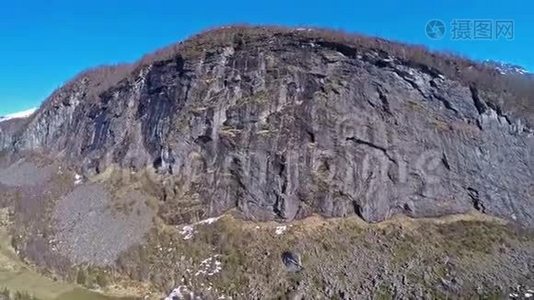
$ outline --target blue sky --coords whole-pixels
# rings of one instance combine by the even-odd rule
[[[0,12],[0,115],[39,105],[50,93],[80,71],[89,67],[104,64],[134,61],[142,55],[169,44],[178,41],[207,28],[235,23],[264,24],[277,24],[295,26],[320,26],[373,35],[404,42],[426,45],[432,49],[450,51],[477,59],[493,59],[522,65],[530,70],[534,70],[534,57],[531,52],[534,47],[534,1],[450,0],[405,0],[345,1],[283,0],[212,1],[162,0],[158,1],[116,0],[68,1],[64,0],[32,1],[3,1]],[[514,40],[454,40],[451,31],[451,22],[456,19],[479,20],[514,20]],[[445,22],[447,32],[442,40],[430,40],[425,33],[425,26],[430,19],[439,19]]]

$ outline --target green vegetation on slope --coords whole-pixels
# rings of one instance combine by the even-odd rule
[[[70,283],[51,279],[39,274],[21,261],[17,256],[10,244],[11,239],[8,235],[6,228],[6,209],[1,209],[0,215],[0,300],[26,300],[30,299],[53,300],[70,300],[74,299],[81,300],[115,300],[123,298],[108,297],[82,288]]]
[[[314,217],[289,225],[283,230],[283,225],[274,223],[257,224],[226,216],[212,224],[195,225],[191,239],[185,239],[181,228],[162,227],[151,234],[149,245],[131,251],[121,259],[122,270],[134,278],[152,282],[156,290],[165,291],[182,286],[202,297],[231,296],[238,299],[249,297],[260,298],[284,298],[302,295],[315,299],[372,296],[387,299],[394,297],[419,297],[428,296],[439,298],[466,296],[473,297],[502,295],[518,284],[531,287],[534,283],[523,263],[534,256],[534,240],[531,235],[481,215],[468,215],[443,219],[423,220],[399,219],[379,224],[369,225],[356,218],[326,220]],[[288,250],[301,254],[304,270],[299,273],[288,272],[282,263],[281,254]],[[218,261],[221,267],[218,272],[212,261]]]

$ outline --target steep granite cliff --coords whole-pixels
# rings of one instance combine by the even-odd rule
[[[225,28],[202,34],[133,65],[95,70],[82,74],[52,95],[32,118],[13,129],[1,124],[0,149],[9,153],[38,152],[61,158],[90,178],[112,166],[137,172],[149,167],[157,172],[152,183],[160,200],[159,214],[168,224],[178,224],[220,214],[236,207],[249,219],[288,221],[318,213],[327,217],[357,215],[369,222],[381,221],[398,214],[416,217],[437,216],[474,210],[533,226],[534,222],[534,137],[530,128],[532,107],[515,101],[516,97],[468,79],[469,72],[481,66],[450,57],[429,54],[418,60],[412,55],[420,49],[367,38],[344,38],[318,30],[262,28]],[[505,81],[505,76],[492,74]]]

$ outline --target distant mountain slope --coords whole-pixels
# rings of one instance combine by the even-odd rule
[[[3,116],[0,116],[0,122],[7,121],[7,120],[16,119],[27,118],[31,116],[37,109],[38,108],[30,108],[30,109],[14,113]]]
[[[506,63],[488,60],[487,60],[483,62],[483,63],[488,66],[495,68],[498,71],[503,75],[523,75],[530,74],[530,72],[528,71],[523,67],[517,65]]]

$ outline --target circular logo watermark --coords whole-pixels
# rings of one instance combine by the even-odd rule
[[[427,36],[432,39],[436,40],[441,39],[444,37],[445,33],[445,24],[443,21],[439,20],[431,20],[426,24],[425,31]]]

